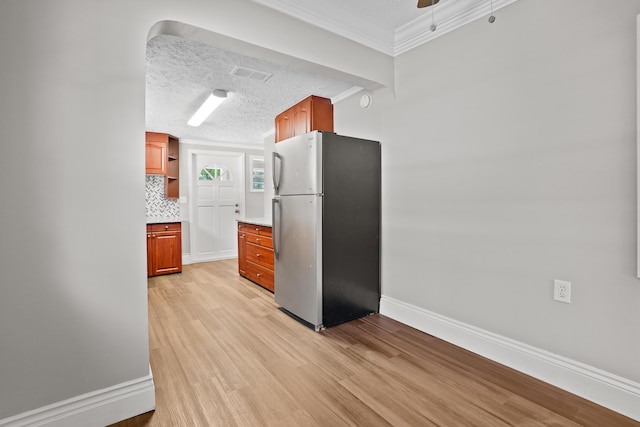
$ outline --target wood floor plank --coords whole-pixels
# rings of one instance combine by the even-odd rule
[[[250,426],[585,426],[640,427],[640,423],[501,365],[378,314],[361,318],[320,332],[314,332],[279,310],[272,293],[238,276],[236,259],[183,266],[183,274],[160,276],[149,279],[149,320],[150,356],[156,390],[156,411],[112,425],[117,427]]]

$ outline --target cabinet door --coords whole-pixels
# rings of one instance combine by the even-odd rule
[[[164,232],[160,233],[154,233],[152,236],[154,251],[153,275],[157,275],[181,272],[182,268],[181,237],[181,232]]]
[[[311,112],[309,120],[309,131],[318,130],[332,132],[334,131],[333,114],[333,106],[330,99],[313,96],[310,99],[310,110]]]
[[[293,128],[294,126],[293,136],[301,135],[311,131],[311,98],[307,98],[299,103],[294,107],[294,111]]]
[[[161,174],[166,175],[167,171],[167,144],[162,142],[148,141],[146,144],[146,174]]]
[[[246,274],[246,234],[242,231],[238,231],[238,264],[239,274],[245,276]]]
[[[275,143],[289,138],[293,136],[292,127],[292,110],[287,110],[276,116],[275,122]]]

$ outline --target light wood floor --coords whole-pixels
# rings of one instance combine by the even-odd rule
[[[183,273],[149,279],[150,356],[156,389],[157,410],[114,425],[122,427],[141,426],[496,426],[640,426],[639,423],[382,316],[373,315],[316,333],[279,311],[272,294],[238,276],[236,260],[185,265]]]

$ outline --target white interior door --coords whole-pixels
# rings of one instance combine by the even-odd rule
[[[241,218],[244,202],[244,153],[193,151],[190,158],[191,162],[191,253],[194,262],[200,262],[237,257],[237,233],[236,220]]]

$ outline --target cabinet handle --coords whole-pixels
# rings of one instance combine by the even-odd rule
[[[256,257],[260,257],[262,255],[260,254],[256,254]]]
[[[150,238],[151,236],[151,234],[148,234],[147,237]]]
[[[259,277],[261,276],[261,273],[257,273],[256,276]]]
[[[165,226],[165,230],[168,230],[169,228],[169,226]]]

